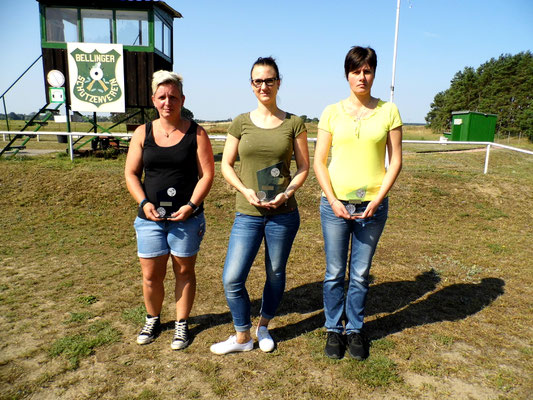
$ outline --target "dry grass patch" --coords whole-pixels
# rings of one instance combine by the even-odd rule
[[[391,196],[389,220],[375,257],[367,309],[366,330],[372,341],[369,358],[363,362],[330,360],[323,356],[324,339],[321,285],[324,264],[318,207],[320,191],[313,173],[298,194],[302,222],[289,262],[286,292],[277,318],[272,321],[272,333],[278,343],[275,351],[266,355],[259,350],[222,357],[211,354],[208,346],[232,333],[231,317],[222,291],[221,276],[229,232],[233,221],[234,194],[217,171],[214,187],[206,203],[207,231],[197,263],[198,295],[190,321],[194,341],[186,351],[171,352],[172,330],[165,330],[154,343],[141,347],[134,342],[144,315],[140,275],[132,224],[136,207],[126,190],[123,177],[124,159],[77,159],[73,164],[66,158],[49,156],[33,159],[0,160],[0,238],[0,398],[127,399],[349,399],[356,398],[427,399],[527,399],[532,391],[532,254],[528,238],[533,236],[532,158],[503,151],[492,151],[489,175],[482,175],[484,153],[436,154],[406,153],[404,169]],[[262,251],[253,266],[248,282],[255,322],[259,311],[264,276]],[[166,327],[171,329],[174,316],[171,273],[166,282],[167,293],[162,318]]]

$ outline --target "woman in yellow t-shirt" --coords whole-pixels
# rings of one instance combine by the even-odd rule
[[[323,287],[324,309],[326,320],[325,324],[328,334],[324,353],[329,357],[338,359],[343,357],[347,348],[350,357],[361,360],[367,356],[367,347],[361,332],[364,318],[364,310],[369,283],[368,277],[373,255],[386,221],[388,212],[388,193],[399,175],[402,164],[401,144],[402,140],[402,122],[397,108],[393,103],[385,102],[370,95],[378,62],[374,49],[355,46],[350,49],[345,58],[345,75],[350,87],[349,97],[326,107],[320,119],[314,161],[314,170],[323,192],[320,206],[322,229],[325,245],[326,269]],[[350,243],[349,289],[345,295],[344,285]],[[389,156],[389,168],[385,168],[386,148]],[[331,149],[331,163],[327,166],[327,159]]]

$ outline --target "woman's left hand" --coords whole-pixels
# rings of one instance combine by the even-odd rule
[[[360,215],[356,215],[355,214],[354,219],[363,219],[372,217],[375,213],[381,202],[379,202],[375,200],[372,200],[367,206],[364,212]]]
[[[287,202],[289,197],[283,192],[281,193],[280,193],[272,200],[269,202],[263,204],[267,208],[271,208],[275,209],[281,205]]]
[[[193,211],[192,207],[188,205],[184,205],[181,207],[175,212],[171,214],[171,217],[167,218],[167,220],[172,221],[183,221],[187,220],[193,212]]]

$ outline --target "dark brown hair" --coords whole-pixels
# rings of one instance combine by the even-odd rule
[[[353,46],[349,51],[346,56],[344,66],[346,79],[348,79],[349,73],[355,71],[365,64],[367,64],[371,67],[375,73],[377,65],[377,57],[376,53],[373,48],[368,47],[364,48],[359,46]]]
[[[276,74],[276,78],[280,80],[280,77],[279,70],[274,58],[270,57],[259,57],[254,63],[251,69],[250,74],[250,78],[254,68],[258,65],[269,66],[273,68]]]

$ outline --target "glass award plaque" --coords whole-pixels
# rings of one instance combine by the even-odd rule
[[[351,216],[356,215],[361,215],[364,211],[366,209],[366,205],[362,206],[363,199],[366,195],[366,186],[354,191],[348,194],[348,202],[345,206],[346,209]]]
[[[179,209],[176,199],[176,188],[170,187],[165,189],[161,190],[156,193],[156,210],[159,214],[161,218],[167,218],[171,217],[171,214]]]
[[[345,207],[348,213],[352,216],[356,213],[356,208],[355,204],[349,203],[345,205]]]
[[[268,202],[272,200],[280,193],[284,191],[285,187],[285,178],[281,177],[281,172],[283,161],[278,163],[257,171],[258,190],[256,194],[259,200]]]

